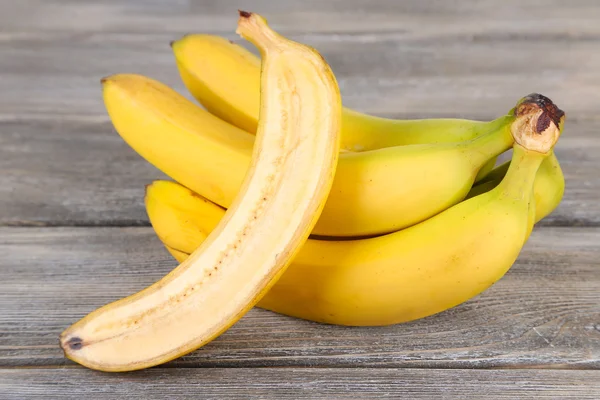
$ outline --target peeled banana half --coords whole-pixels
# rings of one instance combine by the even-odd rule
[[[158,282],[138,293],[98,309],[63,332],[59,341],[67,357],[87,367],[107,371],[128,371],[157,365],[187,353],[207,343],[232,325],[252,307],[277,280],[307,237],[317,220],[331,185],[337,164],[341,118],[341,100],[335,79],[324,59],[312,49],[284,38],[269,28],[264,19],[256,14],[241,12],[237,31],[257,46],[263,54],[264,62],[261,78],[261,115],[254,150],[248,172],[231,207],[204,242],[178,267]]]

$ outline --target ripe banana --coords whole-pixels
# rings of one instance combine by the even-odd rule
[[[148,216],[160,239],[174,256],[178,260],[186,258],[214,229],[224,215],[226,210],[179,184],[175,182],[158,180],[147,186],[145,201]],[[533,193],[535,201],[535,224],[548,215],[558,206],[564,192],[564,177],[553,152],[541,163],[534,180]],[[499,185],[508,170],[510,162],[506,162],[492,171],[493,179],[474,186],[466,198],[471,198],[489,191]],[[318,258],[318,253],[313,256]]]
[[[208,111],[222,119],[251,133],[255,133],[259,114],[260,59],[244,48],[222,37],[203,34],[190,34],[171,44],[182,80],[191,93]],[[350,151],[363,151],[402,145],[465,141],[473,138],[484,132],[494,129],[494,123],[460,119],[393,120],[366,115],[343,107],[342,116],[342,131],[341,148]]]
[[[340,241],[308,240],[284,274],[259,303],[259,307],[296,317],[322,322],[345,325],[386,325],[413,320],[437,313],[461,303],[480,293],[503,276],[513,263],[532,229],[537,203],[532,196],[533,186],[540,180],[553,181],[552,176],[544,177],[549,171],[537,171],[540,164],[558,138],[564,122],[564,113],[542,96],[528,96],[517,108],[517,113],[527,117],[518,120],[523,123],[513,125],[516,141],[512,161],[506,177],[493,190],[456,205],[424,222],[401,231],[375,238]],[[214,228],[223,209],[202,199],[186,188],[174,182],[158,181],[148,186],[145,201],[149,218],[160,239],[177,260],[184,260]],[[556,188],[546,192],[548,186],[538,185],[535,189],[535,198],[554,197]]]
[[[222,37],[203,34],[187,35],[171,44],[182,80],[190,92],[209,112],[230,123],[250,133],[255,134],[259,113],[260,59],[244,48]],[[470,140],[486,132],[497,129],[498,124],[502,124],[502,119],[489,122],[447,118],[437,119],[395,120],[376,117],[342,108],[342,130],[341,149],[348,151],[365,151],[388,147],[415,144],[446,143]],[[482,179],[494,166],[496,158],[492,157],[479,171],[476,181]]]
[[[463,142],[398,146],[357,153],[351,152],[341,154],[333,186],[324,209],[312,233],[327,236],[362,236],[391,232],[422,221],[461,201],[468,193],[480,168],[492,157],[501,153],[513,145],[509,127],[516,120],[513,112],[495,121],[494,129],[471,140]],[[250,162],[253,136],[217,118],[161,83],[139,75],[123,75],[104,84],[103,96],[108,112],[116,129],[126,142],[144,158],[175,180],[215,203],[228,208],[237,194]]]
[[[562,170],[554,152],[547,156],[540,166],[534,183],[535,211],[535,224],[550,214],[560,203],[564,194],[565,186],[564,176]],[[471,198],[488,191],[497,186],[502,180],[509,169],[510,161],[495,168],[484,180],[473,187],[466,198]]]
[[[61,345],[69,358],[91,368],[109,371],[133,370],[157,365],[187,353],[205,344],[220,334],[247,312],[279,277],[308,236],[318,216],[331,185],[337,162],[341,121],[341,100],[335,78],[322,57],[311,48],[285,39],[269,28],[264,19],[256,14],[241,12],[237,32],[258,46],[263,55],[264,63],[261,78],[261,115],[252,162],[238,197],[214,231],[189,259],[160,281],[137,294],[100,308],[66,330],[61,336]]]

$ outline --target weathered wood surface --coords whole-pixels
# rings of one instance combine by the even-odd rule
[[[566,34],[570,37],[593,37],[600,32],[600,26],[595,23],[600,16],[600,11],[595,0],[573,0],[567,5],[561,0],[505,0],[501,7],[493,0],[466,1],[422,0],[385,1],[359,0],[250,0],[230,0],[224,1],[202,0],[186,0],[170,2],[147,0],[89,0],[85,2],[74,0],[28,0],[17,2],[2,0],[0,4],[5,12],[0,15],[0,22],[6,32],[59,31],[72,30],[90,32],[127,32],[140,33],[162,31],[168,32],[191,31],[200,29],[214,31],[228,31],[236,21],[235,11],[240,8],[269,15],[273,25],[288,32],[350,33],[363,32],[406,32],[415,35],[437,35],[441,33],[485,31],[505,33],[507,28],[525,34]]]
[[[497,367],[574,368],[600,368],[600,228],[541,228],[536,230],[516,264],[503,279],[482,295],[448,312],[411,323],[379,328],[354,328],[331,326],[294,319],[256,308],[220,337],[201,349],[168,365],[173,366],[204,367],[258,367],[271,366],[484,368]],[[175,264],[149,228],[1,228],[0,233],[0,269],[3,273],[0,285],[0,366],[51,366],[73,364],[64,358],[56,340],[63,329],[97,307],[141,289],[167,273]]]
[[[166,177],[131,150],[107,123],[64,121],[40,121],[16,122],[0,122],[0,204],[0,225],[149,225],[143,204],[144,186],[154,179]]]
[[[330,12],[349,24],[347,29],[319,32],[316,26],[336,26],[320,23],[318,3],[327,8],[328,3],[314,0],[314,9],[308,14],[267,11],[274,26],[294,39],[313,45],[327,58],[337,76],[346,105],[376,114],[394,116],[454,116],[491,117],[508,110],[519,97],[534,91],[541,92],[556,100],[573,117],[595,118],[600,102],[596,72],[600,66],[600,54],[596,51],[600,40],[600,29],[597,23],[600,13],[592,0],[584,2],[590,6],[579,8],[570,2],[540,8],[539,2],[525,9],[503,4],[502,10],[492,1],[478,2],[479,8],[468,2],[445,3],[437,1],[412,12],[404,12],[404,2],[374,2],[368,0],[337,3],[338,8],[348,8],[343,12]],[[73,2],[66,8],[51,5],[54,1],[40,2],[39,10],[33,13],[27,21],[5,22],[0,42],[0,94],[0,115],[4,118],[32,117],[41,118],[80,118],[105,115],[100,96],[98,79],[106,75],[119,72],[137,72],[146,74],[182,89],[168,42],[190,32],[219,33],[243,43],[235,33],[236,6],[223,1],[214,6],[227,23],[199,4],[196,12],[167,3],[150,6],[145,2],[113,3],[84,23],[70,15],[93,10],[93,2]],[[374,30],[379,3],[388,3],[381,11],[393,22],[393,30]],[[296,3],[296,8],[309,9],[303,2],[273,2],[279,9]],[[473,9],[470,13],[459,9],[449,14],[443,14],[446,8],[456,8],[457,3]],[[373,8],[365,18],[364,10],[349,3],[359,3]],[[357,20],[361,18],[371,21],[362,29]],[[194,23],[187,24],[177,18],[188,19]],[[96,23],[102,24],[103,29],[93,28]],[[62,18],[70,18],[73,24],[64,22]],[[578,17],[564,18],[575,13]]]
[[[4,400],[43,399],[77,400],[84,399],[220,399],[371,399],[392,398],[433,400],[442,399],[454,400],[459,399],[554,399],[597,400],[600,396],[600,371],[530,370],[446,370],[424,369],[367,369],[347,368],[325,369],[318,368],[204,369],[153,369],[120,375],[101,373],[85,370],[68,368],[64,369],[20,369],[0,370],[0,397]]]

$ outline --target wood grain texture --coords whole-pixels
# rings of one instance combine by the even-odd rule
[[[0,20],[5,32],[40,32],[74,30],[86,32],[129,32],[140,33],[160,31],[175,32],[182,30],[192,31],[201,27],[205,30],[226,31],[237,20],[236,10],[240,8],[250,11],[268,14],[278,28],[292,32],[303,31],[313,31],[321,33],[334,33],[363,31],[382,32],[407,32],[424,35],[428,33],[494,31],[505,33],[508,26],[514,31],[537,34],[541,33],[573,35],[577,33],[592,35],[600,33],[600,27],[596,23],[600,13],[595,0],[573,0],[567,5],[561,0],[504,0],[502,8],[493,0],[466,1],[422,0],[385,1],[359,0],[228,0],[224,1],[204,0],[183,0],[168,2],[152,0],[89,0],[85,2],[74,0],[24,0],[17,2],[1,0]]]
[[[92,122],[64,122],[32,121],[24,122],[0,122],[0,225],[148,225],[148,219],[143,205],[144,187],[154,179],[167,177],[136,154],[112,129],[111,124]]]
[[[497,368],[510,367],[551,368],[600,368],[600,228],[538,228],[516,264],[503,279],[482,295],[454,309],[416,322],[380,328],[353,328],[324,325],[282,316],[260,309],[254,309],[223,335],[199,350],[167,365],[171,367],[276,367],[284,366],[359,367]],[[1,228],[0,233],[0,269],[3,273],[0,285],[0,366],[52,366],[73,364],[64,358],[56,340],[62,330],[95,308],[144,288],[164,275],[175,265],[149,228]]]
[[[490,118],[506,112],[521,97],[532,92],[540,92],[552,98],[574,118],[595,118],[600,102],[596,73],[600,68],[600,55],[596,50],[600,40],[580,36],[581,32],[574,29],[572,35],[543,34],[528,36],[512,29],[513,20],[507,19],[505,30],[481,30],[468,33],[441,31],[424,36],[395,33],[356,32],[352,33],[316,33],[310,30],[288,34],[290,38],[312,45],[322,53],[331,65],[339,83],[345,105],[373,114],[397,117],[461,116],[479,118]],[[149,75],[183,91],[169,43],[188,32],[209,32],[199,23],[195,29],[176,32],[155,31],[140,33],[103,31],[92,33],[75,29],[16,35],[8,34],[0,43],[0,118],[62,118],[106,117],[100,94],[99,79],[107,75],[120,72],[135,72]],[[224,35],[242,44],[233,23]],[[526,26],[540,22],[534,14],[527,14],[531,18],[521,23]],[[467,21],[457,20],[456,26],[463,26]],[[131,15],[132,24],[140,16]]]
[[[346,368],[326,369],[319,368],[205,369],[201,370],[185,369],[153,369],[125,374],[109,374],[80,369],[69,368],[65,369],[24,369],[0,370],[0,397],[4,400],[43,399],[77,400],[84,399],[142,399],[146,400],[163,399],[376,399],[386,398],[435,400],[440,399],[553,399],[596,400],[600,395],[600,371],[530,370],[437,370],[415,369],[350,369]]]

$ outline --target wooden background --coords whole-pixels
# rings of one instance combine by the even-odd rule
[[[0,369],[0,399],[325,398],[539,398],[600,399],[600,35],[600,3],[596,0],[375,1],[371,0],[246,1],[0,0]],[[221,337],[200,350],[158,368],[129,374],[112,375],[86,370],[63,358],[57,337],[65,327],[101,305],[134,292],[157,280],[175,265],[149,227],[142,201],[144,185],[163,175],[136,155],[114,132],[102,105],[99,78],[117,72],[138,72],[161,80],[184,93],[168,43],[188,32],[214,32],[239,41],[234,34],[237,7],[263,13],[278,31],[320,49],[337,75],[346,106],[393,118],[446,116],[491,119],[509,110],[518,98],[535,91],[551,97],[568,114],[566,128],[556,150],[567,179],[567,191],[561,207],[539,225],[512,270],[487,292],[452,310],[416,322],[383,328],[345,328],[306,322],[255,309]]]

